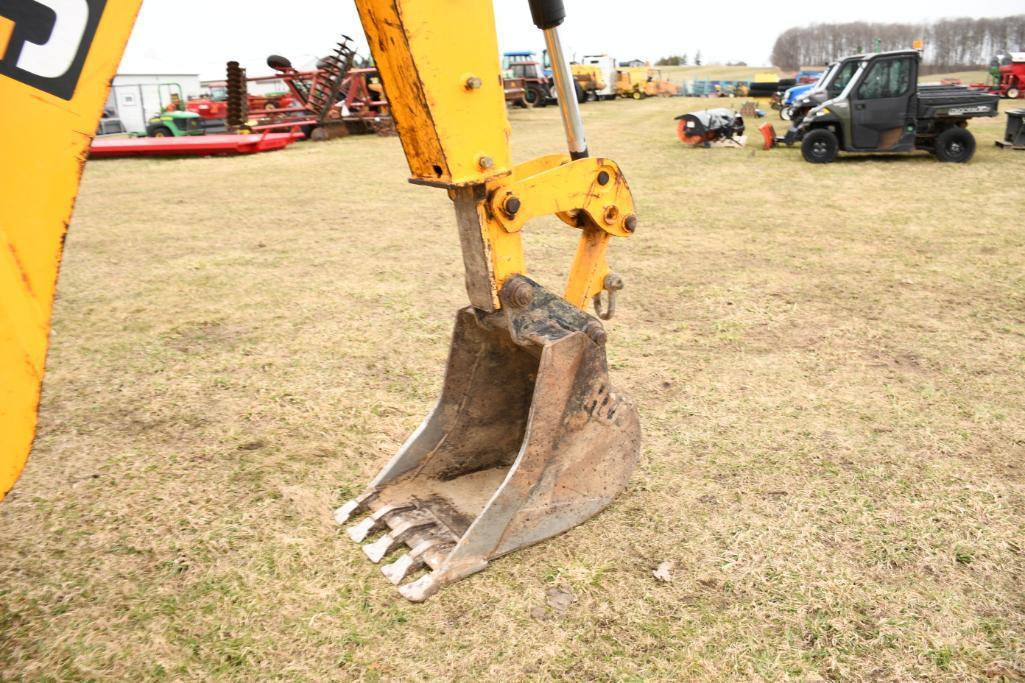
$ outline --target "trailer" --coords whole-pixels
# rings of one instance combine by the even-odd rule
[[[192,137],[141,137],[119,138],[97,138],[90,144],[89,159],[140,157],[226,156],[258,153],[283,149],[296,140],[302,138],[302,133],[273,133],[269,132],[261,134],[215,134]]]

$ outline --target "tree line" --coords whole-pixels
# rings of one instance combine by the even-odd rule
[[[998,18],[955,18],[920,24],[855,22],[814,24],[810,26],[790,28],[779,35],[775,42],[771,56],[772,65],[791,71],[803,65],[823,65],[847,55],[869,52],[911,48],[915,40],[924,40],[923,62],[933,71],[951,71],[972,69],[988,65],[993,55],[1003,50],[1018,51],[1025,49],[1025,14]]]
[[[683,53],[682,55],[671,55],[667,57],[663,57],[656,61],[656,66],[686,66],[690,64],[690,60],[687,53]],[[701,51],[699,49],[694,56],[694,66],[701,66],[703,62],[702,61]]]

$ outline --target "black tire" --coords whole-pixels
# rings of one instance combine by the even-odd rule
[[[802,156],[807,162],[821,164],[830,163],[835,160],[839,147],[839,143],[834,133],[826,128],[817,128],[805,134],[802,141]]]
[[[1008,89],[1006,94],[1008,99],[1018,99],[1021,95],[1021,91],[1016,87],[1012,87]]]
[[[786,121],[791,121],[792,117],[789,107],[784,106],[780,109],[779,114],[781,120]]]
[[[149,137],[173,137],[173,133],[168,127],[164,126],[155,126],[148,133]]]
[[[547,94],[540,86],[532,85],[527,87],[525,91],[524,100],[529,108],[542,108],[547,106]]]
[[[588,95],[587,93],[578,82],[574,82],[576,96],[578,104],[582,104],[586,103],[588,99]]]
[[[940,133],[936,139],[934,153],[939,161],[955,163],[966,163],[973,157],[977,143],[972,133],[961,127],[953,126]]]

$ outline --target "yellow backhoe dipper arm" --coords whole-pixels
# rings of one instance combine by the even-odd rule
[[[570,154],[555,154],[513,167],[493,8],[491,0],[355,0],[380,74],[415,183],[447,189],[455,207],[471,306],[458,314],[442,395],[434,410],[362,494],[335,512],[342,525],[358,514],[363,519],[347,530],[374,563],[407,546],[409,550],[381,569],[408,600],[423,601],[445,586],[483,569],[494,558],[561,533],[596,515],[623,489],[638,458],[640,431],[636,409],[610,386],[605,353],[606,333],[600,321],[584,312],[591,298],[598,308],[602,292],[608,290],[608,306],[599,316],[610,318],[622,280],[610,272],[605,256],[611,236],[630,236],[638,226],[632,196],[618,165],[606,159],[589,157],[570,69],[557,32],[565,17],[562,0],[529,0],[535,24],[543,30],[551,57]],[[526,222],[542,215],[553,215],[582,232],[563,298],[527,278],[521,239]]]
[[[11,489],[21,472],[31,447],[47,350],[52,307],[64,236],[78,189],[82,165],[100,119],[109,88],[142,0],[1,0],[0,5],[0,205],[0,500]]]
[[[566,289],[567,299],[580,308],[601,291],[608,268],[604,261],[605,235],[628,236],[637,225],[631,196],[620,169],[610,161],[586,159],[575,96],[560,98],[571,147],[569,156],[548,156],[513,168],[508,140],[510,136],[492,2],[488,0],[357,0],[361,18],[387,93],[412,174],[412,183],[447,188],[456,206],[471,304],[481,311],[501,309],[500,290],[512,276],[526,274],[520,230],[528,219],[547,214],[573,214],[571,223],[582,230],[581,243]],[[562,16],[561,2],[534,2],[535,17],[553,15],[545,37],[553,36]]]

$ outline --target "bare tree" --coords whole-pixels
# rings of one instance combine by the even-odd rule
[[[847,55],[873,51],[910,48],[917,39],[925,41],[924,62],[934,70],[950,70],[974,68],[988,64],[993,54],[1002,50],[1025,50],[1025,14],[998,18],[948,18],[925,24],[851,22],[840,24],[815,24],[787,29],[777,37],[771,55],[772,64],[782,69],[793,70],[803,65],[821,65]]]

